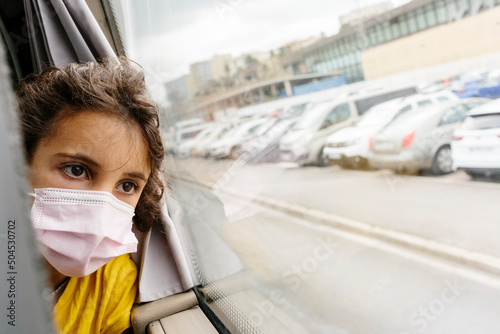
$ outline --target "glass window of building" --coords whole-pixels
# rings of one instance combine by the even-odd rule
[[[448,20],[449,21],[455,21],[457,18],[458,13],[458,9],[457,5],[456,0],[448,0],[447,3]]]
[[[367,36],[370,43],[370,46],[378,45],[379,44],[378,37],[376,30],[376,26],[372,26],[367,29]]]
[[[401,36],[405,36],[409,34],[409,32],[407,16],[406,14],[402,15],[401,15],[399,20],[399,24],[401,35]]]
[[[346,50],[347,55],[348,54],[352,51],[352,47],[350,38],[351,37],[347,36],[342,39]]]
[[[439,1],[441,2],[436,3],[436,8],[435,12],[436,14],[437,24],[444,24],[444,23],[448,22],[448,18],[447,9],[446,5],[444,1]]]
[[[424,8],[420,8],[416,10],[416,16],[418,29],[419,31],[427,29],[429,26],[427,23],[426,17],[425,15]]]
[[[460,18],[471,15],[470,14],[471,4],[469,0],[458,0],[457,4],[458,6],[458,12],[459,18]]]
[[[394,39],[392,34],[392,30],[390,25],[388,21],[385,21],[383,27],[385,37],[385,41],[390,41]]]
[[[335,43],[338,49],[338,52],[339,56],[343,56],[341,55],[345,54],[345,48],[343,44],[341,39],[339,39],[335,41]]]
[[[408,13],[408,20],[409,34],[414,33],[418,31],[417,21],[416,18],[415,11],[413,11]]]
[[[330,44],[328,48],[328,57],[329,59],[333,59],[335,57],[334,50],[334,46]]]
[[[425,13],[427,22],[429,27],[432,27],[436,25],[437,23],[436,15],[436,11],[434,9],[434,4],[432,3],[424,7],[424,11]]]
[[[397,18],[392,20],[391,19],[391,23],[390,27],[392,32],[392,35],[393,39],[397,39],[401,36],[400,27],[399,23],[398,22]]]
[[[383,28],[380,24],[378,24],[375,26],[378,42],[379,43],[384,43],[386,41],[384,33]]]

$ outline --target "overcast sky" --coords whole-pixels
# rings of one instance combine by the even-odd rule
[[[122,2],[126,24],[122,28],[125,35],[130,57],[138,62],[164,80],[168,80],[189,73],[189,64],[198,61],[210,59],[214,54],[231,54],[235,56],[254,51],[266,51],[277,48],[285,43],[318,35],[322,32],[329,36],[338,32],[339,26],[338,16],[370,4],[385,2],[380,0],[208,0],[128,0]],[[396,4],[408,1],[391,1]]]

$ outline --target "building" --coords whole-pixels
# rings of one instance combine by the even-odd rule
[[[389,53],[388,49],[384,50],[390,43],[401,42],[399,47],[391,46],[393,55],[406,55],[410,52],[396,53],[404,49],[404,41],[414,37],[427,31],[427,38],[436,36],[429,30],[442,33],[439,41],[453,40],[453,34],[457,31],[465,32],[471,23],[467,19],[491,10],[500,5],[500,0],[414,0],[404,5],[385,12],[375,17],[362,19],[358,24],[345,26],[337,35],[326,38],[306,48],[291,54],[286,65],[294,74],[301,74],[300,69],[305,69],[305,73],[319,73],[337,70],[343,72],[348,82],[352,82],[379,77],[397,72],[388,70],[372,70],[379,66],[393,67],[394,57],[383,59]],[[423,50],[418,51],[413,57],[434,57],[412,67],[408,65],[400,65],[396,71],[413,69],[418,66],[462,59],[467,54],[463,52],[452,56],[444,57],[439,53],[447,51],[442,48],[433,54]],[[495,42],[495,45],[489,48],[485,47],[493,38],[496,33],[485,31],[481,32],[476,30],[476,34],[470,37],[483,46],[478,51],[470,51],[470,55],[482,52],[489,52],[500,51],[500,43]],[[494,14],[482,17],[491,21],[489,26],[494,27],[497,21]],[[436,28],[448,25],[456,22],[454,30],[442,30]]]
[[[215,55],[209,60],[197,62],[190,65],[190,72],[196,87],[196,95],[204,95],[212,93],[217,87],[215,87],[222,79],[229,76],[229,64],[232,60],[231,55]]]
[[[341,29],[351,26],[356,26],[360,24],[364,20],[370,19],[374,17],[379,16],[393,9],[393,6],[391,2],[385,2],[369,6],[356,10],[350,12],[350,13],[343,15],[339,17],[339,22],[341,26]]]
[[[184,75],[184,76],[168,82],[165,85],[168,101],[169,99],[170,104],[184,103],[193,99],[196,89],[194,81],[192,75]]]

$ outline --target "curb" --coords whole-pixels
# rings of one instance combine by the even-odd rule
[[[274,199],[261,196],[252,197],[225,188],[222,192],[235,196],[290,215],[332,227],[341,230],[365,236],[385,242],[391,243],[406,247],[415,250],[477,268],[496,275],[500,274],[500,258],[485,254],[467,250],[451,245],[405,233],[383,228],[337,215],[324,212],[315,209],[287,203]],[[209,184],[196,180],[196,183],[212,188]],[[185,181],[193,183],[193,180],[182,179]]]

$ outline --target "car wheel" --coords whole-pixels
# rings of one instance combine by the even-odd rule
[[[327,166],[327,162],[324,156],[323,155],[323,147],[322,147],[319,152],[317,158],[316,165],[319,167],[323,167]]]
[[[369,167],[368,160],[364,158],[360,157],[354,157],[356,158],[352,159],[352,165],[353,169],[360,170],[369,170]]]
[[[485,173],[478,172],[474,171],[465,170],[465,173],[469,175],[471,178],[476,179],[481,178],[486,176]]]
[[[432,170],[433,174],[438,175],[446,174],[452,172],[452,166],[451,147],[449,146],[442,146],[437,152],[433,160]]]
[[[343,155],[339,161],[339,164],[341,168],[346,169],[351,169],[352,166],[351,165],[348,159],[344,156]]]

